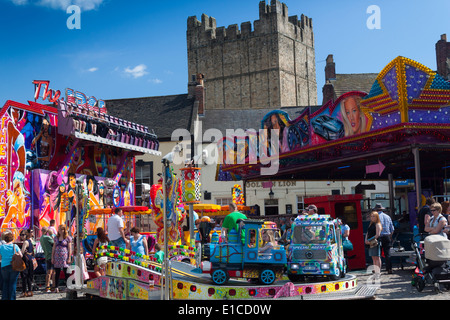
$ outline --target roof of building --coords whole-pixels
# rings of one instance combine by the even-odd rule
[[[243,110],[239,109],[216,109],[214,110],[206,109],[204,118],[202,116],[202,131],[204,132],[209,129],[219,129],[224,135],[227,129],[244,129],[242,130],[252,129],[256,130],[261,129],[261,123],[265,115],[277,108],[266,108],[264,109],[247,109]],[[277,109],[287,112],[291,121],[297,118],[302,114],[306,107],[304,106],[297,106],[293,107],[281,107]],[[311,114],[321,106],[311,106]]]
[[[147,97],[110,100],[105,100],[109,115],[117,117],[146,126],[157,135],[159,140],[163,140],[170,139],[172,132],[176,129],[186,129],[192,132],[193,126],[194,112],[196,112],[194,105],[194,98],[189,98],[187,93],[186,94],[172,95],[151,97]]]
[[[335,95],[335,99],[347,92],[354,91],[361,91],[369,93],[372,86],[378,75],[378,73],[360,73],[356,74],[336,74],[336,79],[329,79],[334,88]]]
[[[108,113],[114,116],[146,126],[157,135],[159,140],[170,140],[172,134],[175,129],[186,129],[193,133],[194,131],[194,123],[197,111],[194,104],[194,98],[188,98],[187,94],[176,95],[108,100],[105,101],[108,109]],[[241,129],[245,130],[249,129],[253,129],[257,130],[261,128],[261,121],[266,114],[274,110],[270,108],[263,109],[248,109],[244,110],[238,109],[206,109],[204,116],[199,119],[202,121],[202,133],[209,129],[218,129],[225,135],[227,129]],[[307,108],[303,106],[297,106],[295,107],[284,107],[278,108],[289,114],[291,120],[296,119]],[[312,106],[310,111],[313,112],[321,106]]]

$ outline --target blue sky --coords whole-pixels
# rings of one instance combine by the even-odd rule
[[[186,93],[188,80],[186,39],[187,17],[196,16],[200,21],[202,12],[217,19],[217,27],[257,20],[259,16],[259,0],[181,0],[164,1],[138,0],[0,0],[0,106],[7,100],[23,102],[33,99],[33,79],[50,80],[50,88],[62,90],[68,87],[105,100],[110,99],[168,95]],[[400,55],[413,59],[435,70],[436,66],[435,44],[445,32],[450,40],[450,1],[446,0],[317,0],[313,1],[297,0],[284,0],[291,16],[304,14],[313,19],[318,90],[318,102],[322,102],[325,60],[328,54],[333,54],[337,73],[377,73],[393,59]],[[81,29],[68,30],[66,22],[71,15],[65,12],[70,3],[78,5],[81,10]],[[380,29],[369,29],[365,23],[372,15],[366,11],[371,4],[380,7]]]

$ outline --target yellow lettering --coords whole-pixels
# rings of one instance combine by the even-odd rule
[[[0,143],[6,143],[6,131],[2,126],[2,130],[0,130]]]
[[[0,144],[0,157],[6,157],[6,153],[7,149],[5,144]]]

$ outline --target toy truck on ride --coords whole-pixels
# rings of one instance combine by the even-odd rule
[[[339,220],[333,219],[328,215],[313,215],[311,216],[300,216],[295,219],[292,225],[292,237],[288,252],[287,274],[289,279],[294,282],[302,280],[306,277],[311,276],[323,276],[330,277],[333,281],[345,276],[347,266],[342,245],[342,238]]]
[[[214,283],[218,285],[226,284],[230,278],[237,278],[258,279],[261,284],[269,285],[282,276],[287,262],[286,257],[286,252],[283,246],[277,245],[265,252],[260,252],[263,245],[263,238],[269,235],[278,238],[276,224],[259,220],[248,219],[240,221],[239,233],[234,230],[228,233],[228,241],[219,243],[218,238],[213,235],[211,243],[202,245],[200,269],[202,273],[209,273]]]

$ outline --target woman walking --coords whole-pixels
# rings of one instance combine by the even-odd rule
[[[32,233],[31,228],[27,230],[22,230],[20,234],[20,238],[23,242],[22,249],[23,260],[24,260],[26,266],[25,270],[21,272],[22,286],[22,294],[19,298],[28,297],[32,297],[33,295],[32,285],[34,273],[33,261],[34,255],[34,246],[32,240]]]
[[[13,243],[14,239],[13,233],[8,233],[4,235],[4,241],[7,243],[0,246],[1,266],[1,271],[3,283],[2,290],[2,300],[16,300],[16,288],[19,272],[12,269],[11,263],[13,255],[17,253],[22,256],[21,250],[17,245]]]
[[[380,241],[378,240],[380,236],[382,228],[378,212],[373,211],[370,216],[371,221],[368,228],[365,239],[365,244],[369,246],[368,253],[370,257],[372,257],[374,268],[375,275],[377,279],[380,277],[381,263],[381,258]]]
[[[67,275],[67,268],[71,262],[72,254],[72,241],[68,234],[68,231],[66,225],[62,224],[58,227],[58,232],[55,238],[52,253],[52,262],[54,266],[55,274],[55,280],[54,287],[51,289],[55,292],[59,292],[58,286],[60,277],[61,270],[63,270],[65,275]]]

